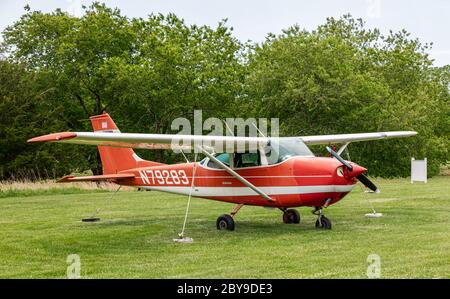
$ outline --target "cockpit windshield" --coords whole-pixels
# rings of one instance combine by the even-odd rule
[[[311,151],[300,138],[280,138],[278,139],[270,139],[270,145],[265,146],[265,154],[269,165],[279,163],[291,157],[296,156],[314,157],[314,155]]]

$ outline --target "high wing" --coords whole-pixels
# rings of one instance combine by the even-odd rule
[[[409,137],[417,135],[417,132],[413,131],[392,131],[390,132],[386,132],[364,133],[344,134],[328,135],[304,136],[300,137],[304,143],[312,145],[323,144],[327,144],[346,143],[362,141],[376,140],[390,138]]]
[[[246,137],[224,136],[200,135],[147,134],[108,132],[63,132],[40,136],[28,140],[29,143],[42,142],[57,142],[79,144],[134,148],[149,149],[181,149],[195,147],[196,145],[219,152],[226,151],[233,152],[237,149],[255,149],[262,145],[267,145],[271,138],[263,137]],[[310,145],[321,144],[332,144],[345,143],[403,137],[409,137],[418,134],[414,131],[395,131],[391,132],[362,133],[350,134],[324,135],[310,136],[288,137],[278,137],[282,139],[300,138],[305,143]]]
[[[247,149],[251,148],[255,149],[260,145],[266,145],[270,138],[262,137],[246,137],[224,136],[200,135],[159,134],[124,133],[110,132],[60,132],[33,138],[28,140],[29,143],[42,142],[55,142],[106,146],[148,149],[178,149],[189,148],[201,145],[205,148],[209,149],[213,148],[216,152],[221,151],[223,148],[230,147],[232,152],[237,148],[244,147]]]

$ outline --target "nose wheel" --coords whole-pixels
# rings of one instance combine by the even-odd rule
[[[323,215],[317,219],[315,225],[316,228],[325,229],[331,229],[332,227],[331,221]]]
[[[326,217],[323,215],[323,211],[322,207],[316,207],[314,211],[313,210],[313,214],[318,216],[318,219],[316,220],[315,227],[318,229],[331,229],[332,227],[331,221]]]

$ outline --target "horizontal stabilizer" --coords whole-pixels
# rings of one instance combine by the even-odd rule
[[[135,176],[134,174],[128,173],[125,173],[121,174],[109,174],[105,175],[87,176],[82,176],[78,177],[72,176],[65,176],[57,181],[59,183],[73,182],[88,181],[110,181],[117,180],[134,178]]]

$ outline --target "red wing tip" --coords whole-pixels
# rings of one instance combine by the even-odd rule
[[[28,143],[45,142],[52,142],[64,140],[73,138],[77,136],[77,134],[73,132],[59,132],[61,133],[56,133],[40,136],[27,140]]]
[[[57,182],[60,183],[68,182],[87,181],[105,181],[112,180],[129,179],[133,178],[136,176],[132,173],[120,173],[118,174],[94,175],[92,176],[75,176],[71,175],[65,176],[58,180]]]
[[[57,183],[69,182],[71,178],[74,178],[74,176],[70,175],[66,176],[65,176],[61,178],[58,180],[57,179]]]

